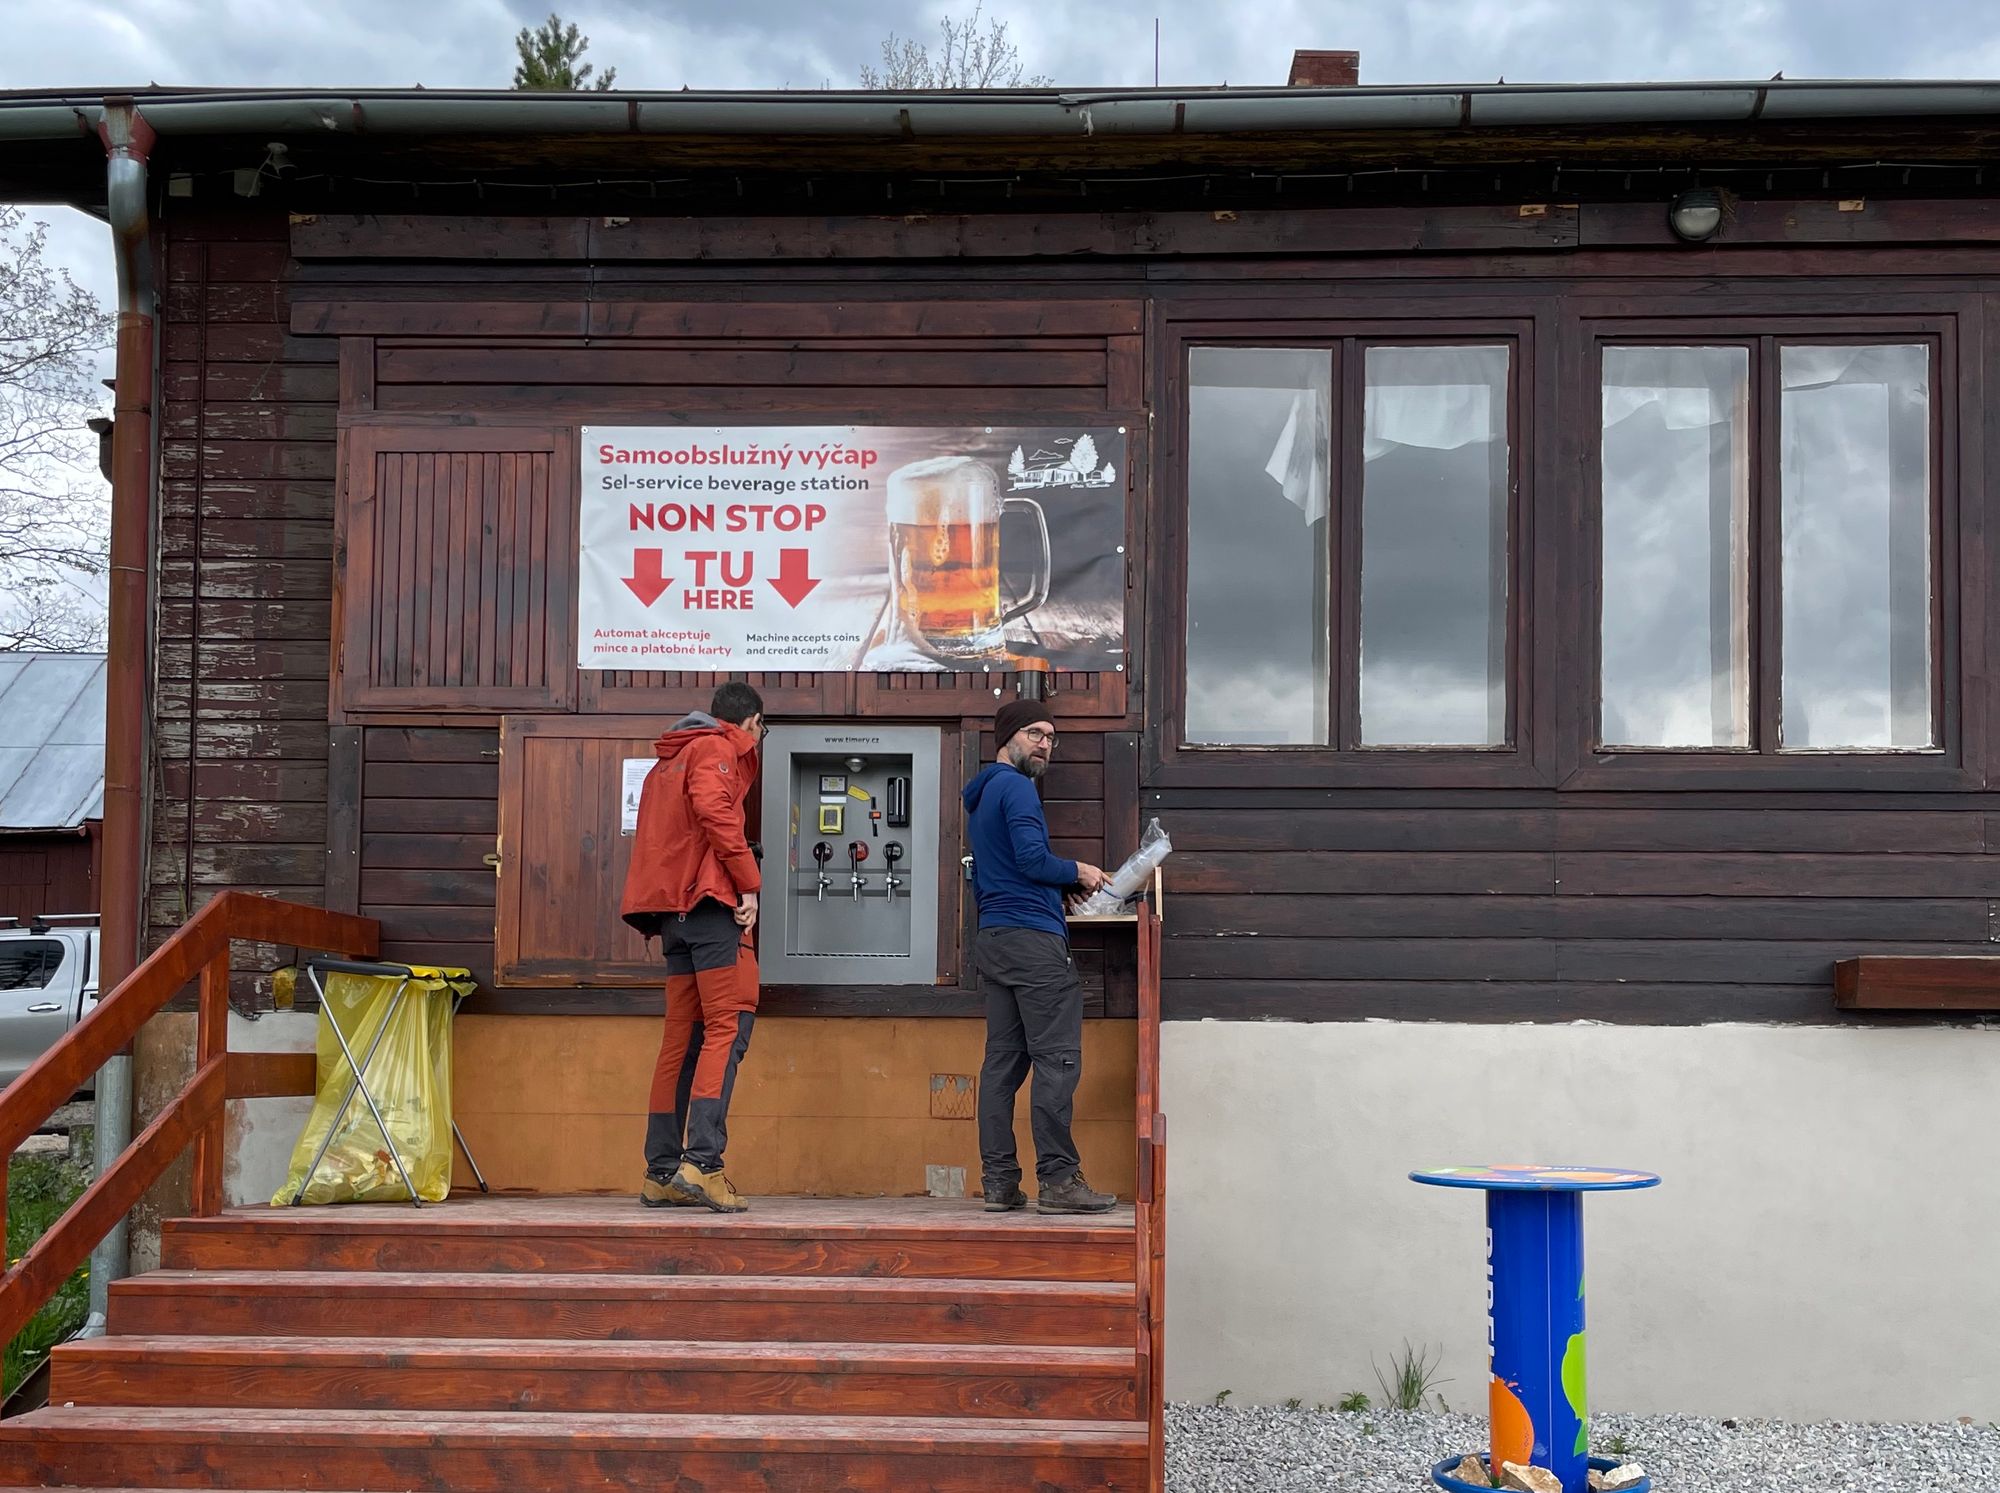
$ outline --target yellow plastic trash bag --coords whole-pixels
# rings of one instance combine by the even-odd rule
[[[410,1197],[395,1163],[398,1156],[422,1199],[442,1202],[450,1191],[453,1154],[450,1020],[454,996],[471,992],[473,983],[465,970],[418,967],[399,1003],[394,998],[400,978],[328,971],[318,1023],[315,1104],[293,1154],[285,1183],[271,1201],[274,1206],[290,1205],[304,1189],[304,1203],[407,1202]],[[357,1063],[365,1064],[366,1086],[397,1149],[393,1158],[330,1023],[337,1022]],[[309,1181],[306,1174],[331,1129],[333,1136]]]

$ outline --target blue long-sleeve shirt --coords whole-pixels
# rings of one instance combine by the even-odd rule
[[[1062,891],[1078,881],[1077,863],[1056,856],[1050,847],[1046,818],[1031,779],[1003,762],[984,766],[961,794],[968,815],[979,926],[1031,928],[1067,938]]]

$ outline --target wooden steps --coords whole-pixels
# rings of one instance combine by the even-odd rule
[[[1145,1490],[1150,1458],[1131,1213],[1090,1220],[984,1215],[965,1203],[762,1201],[744,1218],[639,1208],[629,1199],[460,1199],[436,1208],[248,1209],[166,1225],[163,1270],[112,1285],[109,1336],[56,1351],[50,1408],[0,1425],[0,1487],[304,1489],[364,1493],[442,1486],[468,1493],[632,1486],[725,1490]]]
[[[1065,1282],[902,1280],[802,1277],[552,1275],[335,1272],[158,1272],[112,1285],[109,1322],[114,1333],[363,1337],[379,1335],[394,1321],[420,1325],[425,1337],[1004,1343],[1080,1346],[1126,1345],[1132,1341],[1133,1287]]]
[[[588,1199],[558,1222],[502,1204],[474,1219],[439,1227],[434,1212],[389,1208],[274,1210],[268,1218],[247,1219],[242,1213],[167,1222],[163,1230],[161,1265],[179,1269],[327,1270],[738,1275],[742,1274],[1094,1281],[1131,1281],[1134,1268],[1132,1229],[1024,1215],[1008,1217],[1005,1228],[865,1221],[852,1205],[838,1205],[807,1222],[797,1216],[720,1218],[704,1211],[643,1212],[624,1200]]]
[[[1140,1490],[1146,1467],[1146,1432],[1143,1424],[1046,1420],[633,1414],[524,1416],[511,1414],[82,1407],[36,1413],[30,1434],[0,1432],[0,1473],[11,1486],[63,1486],[329,1490],[392,1493],[413,1487],[449,1487],[456,1493],[517,1493],[521,1490],[677,1486],[720,1492],[731,1489],[932,1490],[939,1493],[1016,1493],[1023,1488]]]
[[[54,1365],[50,1401],[105,1406],[312,1408],[493,1411],[697,1413],[720,1405],[742,1413],[1130,1420],[1137,1416],[1135,1366],[1130,1349],[903,1344],[706,1343],[649,1341],[595,1342],[405,1338],[308,1339],[112,1336],[77,1345]]]

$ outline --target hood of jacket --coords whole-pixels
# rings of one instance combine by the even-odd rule
[[[985,765],[966,785],[962,791],[962,802],[968,814],[976,812],[981,800],[996,777],[1002,774],[1024,775],[1010,765],[994,762]]]
[[[741,755],[756,745],[741,728],[724,723],[704,712],[697,711],[689,713],[660,735],[654,743],[656,757],[667,762],[679,756],[694,742],[705,737],[720,735],[729,739]]]

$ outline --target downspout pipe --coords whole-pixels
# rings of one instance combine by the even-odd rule
[[[107,155],[108,212],[116,258],[118,304],[110,465],[112,481],[99,990],[106,996],[137,967],[144,906],[151,720],[154,398],[157,319],[149,212],[148,162],[156,134],[129,97],[107,99],[99,130]],[[112,1057],[96,1077],[94,1157],[100,1177],[122,1155],[131,1140],[133,1116],[133,1060],[129,1051]],[[129,1225],[122,1219],[91,1255],[89,1336],[103,1330],[110,1283],[129,1273]]]

